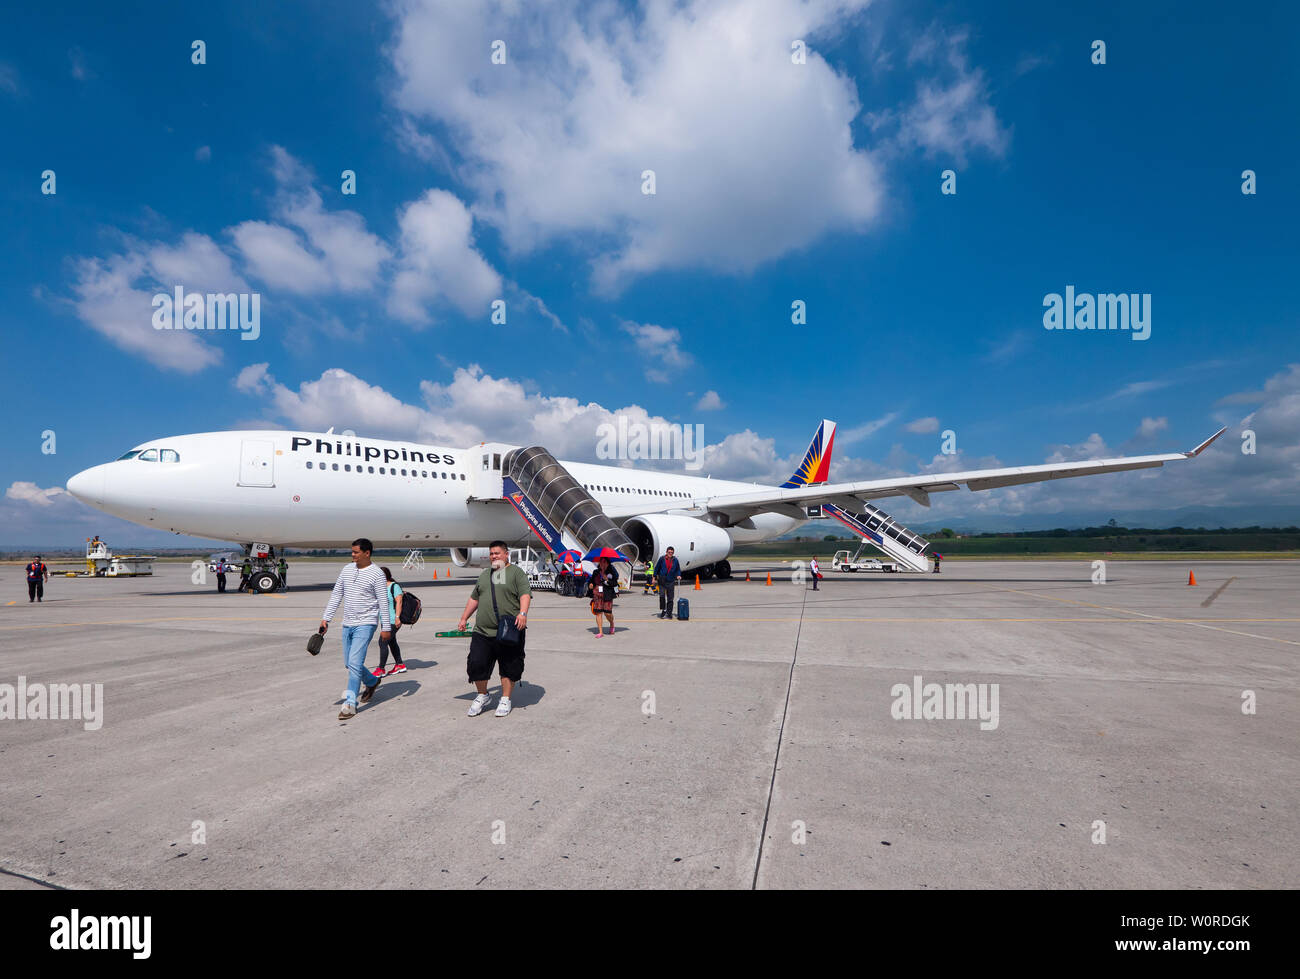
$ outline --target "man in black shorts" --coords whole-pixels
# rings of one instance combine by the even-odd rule
[[[531,593],[526,572],[510,563],[507,545],[500,540],[491,542],[489,550],[491,567],[481,573],[468,599],[459,624],[459,630],[464,631],[471,614],[477,613],[467,660],[468,680],[475,684],[478,694],[468,711],[470,717],[478,716],[489,703],[488,685],[494,666],[498,665],[503,693],[494,716],[505,717],[512,709],[511,697],[514,685],[522,678],[527,614],[531,601]],[[518,644],[503,643],[498,638],[498,616],[513,618],[521,635]]]

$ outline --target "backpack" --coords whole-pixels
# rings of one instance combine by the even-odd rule
[[[405,625],[414,625],[420,617],[422,610],[422,602],[410,590],[403,590],[402,594],[404,598],[398,620]]]

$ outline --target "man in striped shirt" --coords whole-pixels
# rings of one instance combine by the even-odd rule
[[[353,562],[341,571],[322,619],[320,629],[323,635],[341,602],[343,606],[343,650],[349,677],[345,703],[339,714],[340,721],[355,717],[358,700],[364,704],[370,700],[380,681],[363,670],[366,652],[377,626],[381,627],[381,638],[386,641],[392,638],[385,577],[371,561],[372,542],[361,537],[351,544]],[[367,688],[357,696],[363,683]]]

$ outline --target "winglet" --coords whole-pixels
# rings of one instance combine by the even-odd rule
[[[828,419],[824,419],[813,437],[800,465],[787,481],[781,484],[782,488],[789,488],[826,483],[829,478],[829,469],[836,423]]]
[[[1184,453],[1187,458],[1193,458],[1198,455],[1226,431],[1226,425],[1213,435],[1201,443],[1194,449]]]

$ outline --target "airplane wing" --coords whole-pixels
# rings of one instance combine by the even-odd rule
[[[715,496],[703,501],[709,512],[722,514],[733,524],[761,512],[775,512],[805,518],[807,506],[828,502],[851,510],[858,502],[893,496],[905,496],[924,506],[930,506],[930,493],[955,490],[964,484],[971,492],[1064,478],[1159,467],[1166,462],[1186,460],[1197,456],[1227,429],[1223,428],[1189,452],[948,473],[936,473],[874,480],[766,489],[753,492]]]

